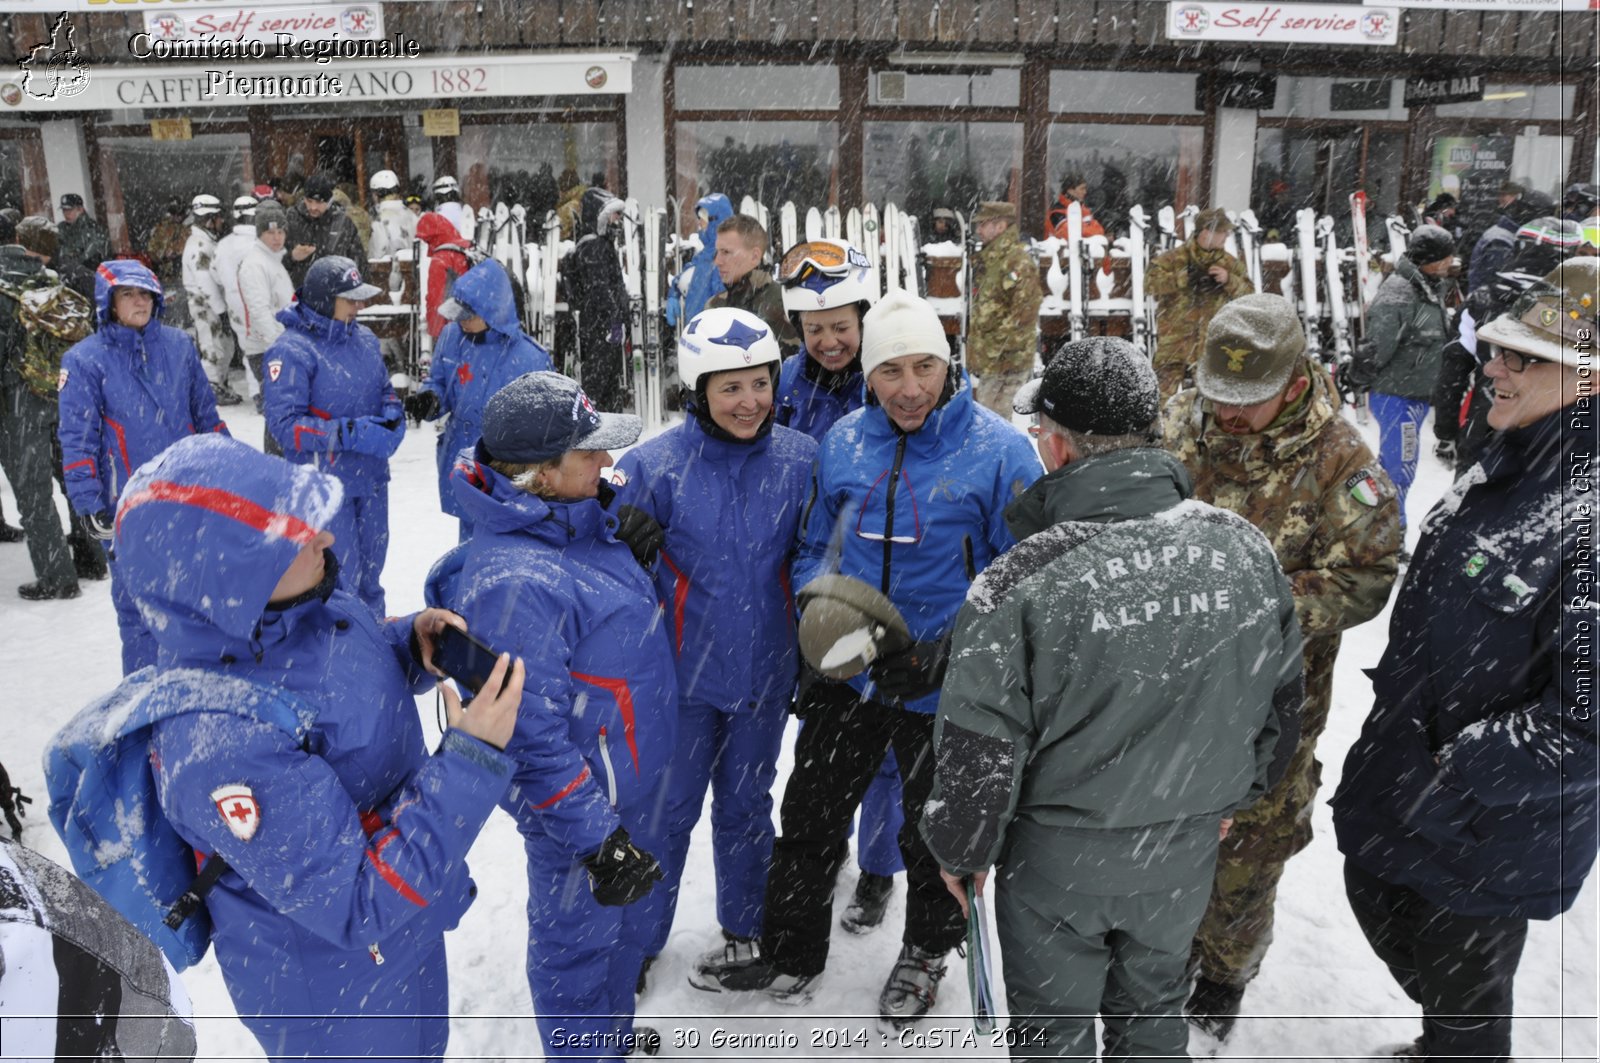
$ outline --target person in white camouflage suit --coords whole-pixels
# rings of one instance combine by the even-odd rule
[[[241,404],[242,398],[228,387],[227,377],[235,351],[233,336],[227,322],[228,310],[223,290],[213,270],[219,234],[225,221],[221,203],[217,197],[207,194],[195,195],[190,206],[191,231],[182,253],[182,281],[187,296],[193,332],[207,378],[213,388],[219,407]]]

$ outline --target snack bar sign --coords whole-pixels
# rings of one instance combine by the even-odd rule
[[[1176,41],[1236,41],[1369,46],[1395,45],[1398,40],[1399,12],[1393,7],[1291,3],[1230,3],[1169,0],[1167,37]]]

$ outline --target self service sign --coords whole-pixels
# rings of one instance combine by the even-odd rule
[[[1398,11],[1391,7],[1289,3],[1228,3],[1173,0],[1169,3],[1167,37],[1176,41],[1241,41],[1335,45],[1393,45],[1398,42]]]

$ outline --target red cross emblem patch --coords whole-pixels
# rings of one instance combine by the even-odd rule
[[[267,364],[268,377],[270,381],[275,382],[279,379],[282,369],[282,360],[275,360]]]
[[[240,784],[220,787],[212,791],[210,795],[228,829],[241,841],[250,841],[260,825],[260,809],[250,787]]]
[[[471,368],[469,363],[462,363],[457,368],[456,373],[458,380],[461,384],[466,384],[471,382],[474,378]]]

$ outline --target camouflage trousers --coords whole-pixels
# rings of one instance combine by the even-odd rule
[[[1010,424],[1013,414],[1012,399],[1016,392],[1030,377],[1030,369],[996,369],[979,376],[973,388],[975,399],[982,405],[1001,416]]]
[[[1163,406],[1184,386],[1184,381],[1190,373],[1190,366],[1180,361],[1157,362],[1154,366],[1159,389],[1160,401]]]
[[[1272,941],[1277,888],[1288,860],[1312,841],[1312,805],[1321,781],[1321,765],[1314,756],[1315,745],[1326,725],[1331,702],[1333,665],[1340,639],[1336,636],[1307,639],[1305,655],[1306,693],[1300,738],[1288,771],[1278,784],[1254,805],[1237,814],[1227,838],[1220,843],[1214,888],[1191,951],[1191,966],[1209,981],[1242,989],[1255,977]]]

